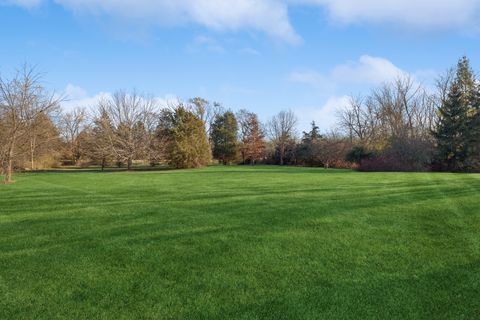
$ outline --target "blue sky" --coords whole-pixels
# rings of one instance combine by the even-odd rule
[[[246,108],[258,113],[263,121],[282,109],[292,109],[299,116],[301,129],[306,129],[310,121],[315,120],[325,130],[335,124],[335,109],[344,106],[347,95],[364,93],[401,73],[408,73],[427,85],[431,85],[437,75],[456,63],[459,56],[468,55],[475,70],[480,62],[479,28],[480,0],[437,1],[429,0],[363,0],[61,0],[0,0],[0,73],[7,74],[25,62],[36,65],[45,73],[47,87],[69,95],[65,108],[71,108],[76,105],[93,105],[99,96],[120,89],[133,89],[165,99],[201,96],[235,110]]]

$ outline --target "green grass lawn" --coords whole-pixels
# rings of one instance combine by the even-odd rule
[[[0,319],[378,319],[480,319],[480,175],[427,173],[364,173],[318,169],[267,167],[211,167],[202,170],[99,173],[44,173],[16,175],[16,185],[0,186]]]

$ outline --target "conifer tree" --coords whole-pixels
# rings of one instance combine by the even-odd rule
[[[211,149],[207,137],[203,121],[193,113],[189,111],[183,106],[179,106],[173,111],[169,111],[163,116],[162,127],[159,134],[165,136],[168,142],[166,158],[171,165],[177,168],[193,168],[205,166],[211,161]]]
[[[437,143],[437,162],[443,169],[451,171],[461,171],[465,169],[468,152],[468,129],[469,125],[468,118],[468,106],[464,103],[463,94],[458,84],[454,84],[450,90],[448,97],[444,104],[439,108],[439,117],[436,130],[434,133]]]
[[[444,169],[451,171],[465,171],[474,169],[478,164],[479,149],[478,148],[480,120],[478,118],[478,112],[480,104],[480,97],[479,88],[467,57],[462,57],[459,61],[457,66],[456,77],[452,84],[447,98],[439,110],[437,126],[434,136],[437,141],[437,163]]]
[[[213,146],[213,156],[221,161],[225,165],[234,160],[237,154],[237,150],[238,142],[237,144],[238,125],[235,116],[232,112],[228,111],[221,115],[217,115],[212,125],[211,132],[211,139]]]

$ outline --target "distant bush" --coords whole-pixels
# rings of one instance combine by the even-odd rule
[[[432,149],[432,145],[429,141],[425,141],[421,139],[409,138],[392,138],[387,146],[384,150],[362,160],[359,164],[359,170],[364,171],[426,171],[431,170]],[[359,157],[364,155],[361,150],[357,150],[350,155],[353,157]]]
[[[369,151],[364,147],[362,146],[354,146],[353,148],[348,151],[345,157],[345,160],[351,163],[354,163],[360,165],[364,160],[369,159],[373,157],[373,153]]]

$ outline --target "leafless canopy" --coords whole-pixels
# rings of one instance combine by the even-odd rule
[[[279,151],[280,161],[281,166],[284,164],[285,150],[288,143],[295,138],[295,133],[296,127],[298,120],[295,114],[290,110],[288,111],[282,111],[273,117],[267,124],[267,132],[272,142],[275,144]]]
[[[377,147],[382,145],[382,139],[389,137],[426,138],[430,134],[435,118],[435,96],[431,94],[411,77],[407,76],[401,76],[391,83],[386,84],[374,90],[366,97],[351,97],[348,105],[338,114],[339,124],[352,141],[358,141],[367,146]]]
[[[1,149],[0,153],[2,165],[2,170],[5,174],[5,183],[12,183],[13,162],[19,151],[18,146],[20,140],[24,139],[39,114],[48,114],[58,107],[61,99],[54,94],[47,92],[41,82],[42,76],[32,67],[25,65],[10,79],[0,77],[0,121],[2,124],[3,133],[2,137],[6,140],[0,144]]]
[[[105,115],[100,123],[103,127],[103,131],[107,138],[111,151],[116,159],[127,163],[129,170],[136,158],[145,156],[148,151],[148,147],[154,136],[159,114],[158,105],[155,99],[141,95],[136,92],[128,93],[124,91],[118,91],[109,99],[105,99],[99,103],[97,110],[97,115]]]

